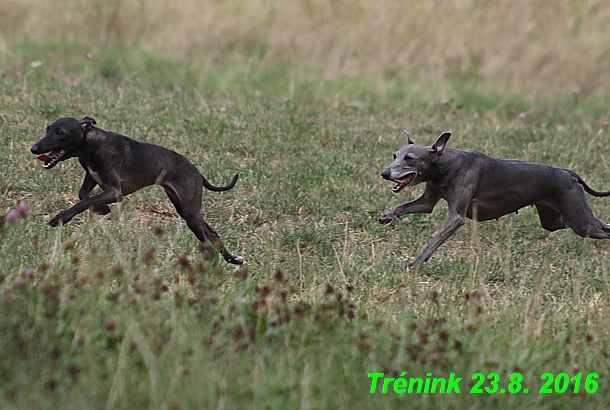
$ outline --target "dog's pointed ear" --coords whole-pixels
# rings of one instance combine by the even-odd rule
[[[413,144],[415,143],[411,140],[409,132],[406,130],[402,130],[407,134],[408,138],[408,144]]]
[[[97,124],[96,120],[93,117],[89,116],[85,116],[82,120],[78,122],[78,123],[84,131],[85,132],[89,132],[91,129],[92,125],[93,125]]]
[[[443,153],[446,147],[447,142],[451,136],[451,132],[445,132],[440,136],[431,148],[429,155],[432,160],[438,160]]]

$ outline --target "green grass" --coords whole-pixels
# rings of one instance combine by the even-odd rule
[[[412,215],[410,224],[377,225],[375,216],[420,194],[420,186],[396,197],[379,174],[405,140],[404,127],[418,143],[431,144],[442,131],[452,130],[451,147],[478,149],[490,155],[545,162],[575,170],[595,189],[609,189],[610,175],[605,153],[610,140],[608,95],[581,99],[559,94],[550,98],[486,93],[462,83],[446,89],[369,77],[328,80],[314,74],[305,81],[295,80],[289,65],[269,71],[254,64],[199,71],[172,60],[158,60],[143,51],[99,47],[88,60],[86,48],[55,45],[51,42],[13,45],[0,76],[0,216],[27,200],[31,214],[0,229],[0,392],[1,408],[306,408],[600,408],[609,400],[608,242],[581,239],[570,231],[544,232],[532,208],[485,224],[466,223],[418,272],[404,272],[404,262],[418,254],[445,219],[446,206],[441,203],[432,215]],[[209,260],[198,251],[198,242],[157,186],[134,193],[107,216],[91,218],[85,212],[60,229],[46,226],[48,218],[76,201],[83,173],[75,159],[45,171],[27,150],[57,117],[94,115],[100,127],[171,148],[187,156],[213,184],[226,184],[235,172],[241,173],[237,187],[226,193],[205,193],[203,212],[231,250],[247,259],[242,269]],[[462,378],[460,395],[370,394],[369,372],[383,372],[389,377],[455,374]],[[591,394],[538,394],[543,373],[600,374],[598,391]],[[520,372],[529,394],[469,394],[474,373],[499,373],[502,387],[508,388],[510,374]],[[610,220],[610,202],[602,198],[588,198],[602,220]]]

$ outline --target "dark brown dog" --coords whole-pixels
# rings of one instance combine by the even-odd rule
[[[238,178],[237,173],[229,185],[220,188],[210,184],[190,161],[178,153],[156,145],[136,141],[120,134],[109,132],[93,126],[96,122],[92,117],[86,116],[80,121],[74,118],[60,118],[46,128],[46,135],[31,147],[31,152],[38,155],[38,159],[44,162],[44,167],[50,169],[59,162],[76,156],[85,171],[85,177],[79,192],[80,202],[58,214],[48,222],[52,226],[67,223],[76,215],[90,208],[98,214],[106,214],[111,211],[107,204],[122,201],[123,197],[149,185],[157,184],[163,187],[177,211],[202,243],[211,244],[219,250],[226,261],[235,264],[243,264],[243,258],[232,254],[227,251],[216,231],[204,221],[201,208],[202,196],[202,186],[212,191],[226,191],[234,186]],[[104,191],[100,194],[89,198],[89,193],[98,184]]]

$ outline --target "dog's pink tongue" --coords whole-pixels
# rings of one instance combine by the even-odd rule
[[[36,158],[36,159],[42,161],[46,161],[44,162],[51,160],[51,159],[48,155],[42,154],[44,155],[38,155]]]

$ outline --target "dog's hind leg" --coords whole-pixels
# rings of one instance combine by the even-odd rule
[[[547,205],[543,204],[535,204],[539,217],[541,224],[543,228],[549,231],[554,231],[562,229],[569,227],[562,218],[560,213],[551,207]]]
[[[210,244],[216,248],[228,263],[237,264],[243,264],[243,258],[239,256],[234,255],[227,251],[216,230],[208,224],[204,219],[201,210],[201,188],[199,185],[199,192],[194,192],[187,198],[180,199],[173,189],[169,186],[164,186],[165,191],[181,217],[186,221],[189,228],[203,244]]]
[[[218,250],[225,260],[227,262],[233,264],[243,264],[243,257],[231,254],[225,247],[216,230],[212,227],[204,220],[203,216],[200,212],[193,215],[185,214],[183,217],[186,221],[189,227],[203,244],[210,243]]]
[[[571,229],[577,234],[582,237],[587,237],[595,239],[610,239],[610,225],[603,222],[596,218],[592,213],[586,222],[580,222],[574,223],[570,220],[569,222]]]
[[[607,224],[596,218],[588,203],[582,186],[575,184],[572,188],[563,193],[553,206],[553,208],[557,209],[561,215],[561,219],[577,234],[582,237],[588,237],[596,239],[610,239],[610,225]]]

